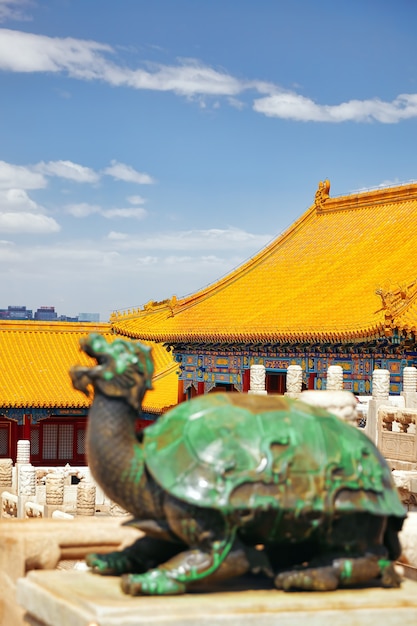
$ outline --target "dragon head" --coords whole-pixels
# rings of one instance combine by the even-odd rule
[[[97,366],[87,367],[78,366],[71,368],[70,373],[73,387],[90,396],[90,384],[96,390],[107,396],[124,398],[133,408],[140,409],[142,399],[146,391],[152,388],[152,378],[154,367],[151,355],[151,348],[140,343],[119,339],[109,342],[101,335],[93,332],[89,336],[80,340],[80,348],[88,355],[97,360]]]

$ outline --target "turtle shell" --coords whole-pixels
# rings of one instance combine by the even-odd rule
[[[200,397],[178,405],[145,430],[144,443],[145,462],[154,479],[170,494],[190,504],[217,509],[226,514],[234,510],[261,510],[276,509],[294,511],[298,514],[366,511],[376,515],[393,515],[402,518],[406,515],[392,479],[390,468],[378,450],[363,432],[322,409],[279,396],[262,396],[234,393],[217,393]]]

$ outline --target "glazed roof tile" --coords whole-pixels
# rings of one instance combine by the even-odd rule
[[[115,330],[128,336],[168,342],[321,341],[352,341],[389,334],[394,327],[415,332],[417,328],[417,269],[415,261],[417,210],[417,185],[413,184],[332,198],[328,194],[330,182],[320,183],[314,203],[290,228],[245,264],[210,286],[188,297],[147,304],[144,309],[114,314],[111,321]]]
[[[73,388],[69,375],[69,368],[75,365],[91,365],[95,362],[79,349],[79,340],[91,332],[97,332],[103,335],[110,341],[118,337],[109,324],[42,322],[17,322],[1,321],[0,326],[0,407],[7,408],[33,407],[38,408],[88,408],[91,402],[86,396]],[[154,388],[146,393],[143,405],[143,411],[153,413],[160,413],[177,402],[178,379],[176,373],[176,365],[169,354],[162,345],[146,341],[147,346],[151,344],[155,367]]]

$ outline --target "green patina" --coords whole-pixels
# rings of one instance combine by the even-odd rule
[[[351,579],[353,570],[353,565],[351,560],[347,559],[343,561],[343,567],[340,576],[341,579],[347,582]]]
[[[120,504],[132,512],[149,535],[165,541],[171,532],[190,548],[175,556],[172,562],[150,558],[148,571],[124,577],[122,585],[125,592],[156,594],[183,593],[189,584],[213,574],[228,557],[237,536],[241,545],[263,545],[274,554],[285,544],[302,546],[309,543],[317,551],[316,558],[337,551],[342,562],[340,580],[351,581],[359,570],[367,579],[367,562],[375,562],[367,547],[381,543],[381,553],[397,558],[391,549],[405,514],[388,465],[378,450],[364,433],[323,410],[283,397],[232,393],[205,395],[179,405],[161,417],[144,431],[143,444],[137,441],[133,427],[145,391],[151,387],[153,366],[150,349],[138,343],[118,339],[109,344],[100,335],[92,334],[83,342],[83,349],[99,363],[93,368],[75,368],[72,373],[74,386],[84,392],[90,383],[94,386],[96,409],[94,415],[95,441],[102,437],[104,450],[106,423],[118,424],[120,476],[114,474],[115,450],[107,444],[107,465],[97,444],[92,465],[99,470],[103,488],[115,494],[123,493],[125,498]],[[392,542],[384,543],[380,531],[369,530],[365,538],[360,523],[364,516],[374,516],[390,529]],[[121,573],[124,561],[116,558],[112,567],[111,557],[96,555],[89,561],[97,571]],[[310,576],[307,569],[304,581],[311,578],[311,588],[327,588],[328,566]],[[345,547],[336,528],[345,515],[347,526],[352,522],[352,535]],[[378,561],[382,577],[392,564],[389,558]],[[132,547],[132,561],[142,562],[142,557]],[[395,585],[395,577],[385,576],[390,586]],[[368,528],[379,528],[377,521]],[[305,561],[294,561],[294,568]],[[291,586],[291,574],[285,584]],[[190,550],[197,556],[190,559]]]
[[[104,378],[108,380],[126,374],[132,368],[136,368],[145,378],[146,384],[146,388],[151,388],[152,384],[152,378],[154,371],[154,366],[151,354],[151,348],[140,343],[121,339],[117,339],[108,344],[104,337],[96,333],[91,333],[88,337],[85,343],[88,346],[87,351],[94,354],[96,358],[100,359],[100,355],[110,357],[112,364],[111,369],[107,369],[104,374]]]

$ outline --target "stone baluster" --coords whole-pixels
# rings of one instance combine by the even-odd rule
[[[405,367],[403,370],[403,390],[401,395],[404,397],[405,406],[406,408],[417,409],[417,367]]]
[[[377,445],[378,441],[378,410],[380,406],[389,404],[390,375],[389,370],[383,369],[376,369],[373,371],[372,382],[372,397],[369,401],[367,419],[364,431],[371,440]]]
[[[266,373],[265,366],[261,364],[253,364],[250,369],[250,389],[248,393],[252,394],[263,395],[267,394],[265,387]]]
[[[302,388],[302,367],[299,365],[289,365],[287,369],[286,384],[286,391],[285,395],[291,397],[297,397],[301,394]]]
[[[343,367],[336,365],[332,365],[328,367],[327,373],[327,377],[326,390],[331,391],[338,391],[343,390]]]
[[[47,473],[45,480],[45,499],[46,497],[45,514],[46,517],[52,517],[54,511],[63,507],[64,503],[64,488],[65,478],[64,473],[55,472],[57,473]]]
[[[13,480],[13,461],[9,457],[4,459],[0,459],[0,488],[3,489],[4,487],[11,488]]]
[[[64,475],[60,473],[51,473],[47,475],[45,480],[46,490],[46,505],[62,505],[64,501]]]
[[[77,497],[76,512],[77,516],[94,516],[95,514],[96,492],[96,488],[94,484],[86,482],[79,482],[77,490]]]
[[[15,469],[16,474],[15,479],[16,484],[15,486],[17,495],[19,492],[19,469],[20,465],[30,464],[30,440],[18,440],[17,445],[16,470]]]
[[[36,468],[30,464],[20,464],[18,467],[18,518],[25,518],[25,505],[28,500],[36,499]]]
[[[17,453],[16,464],[30,464],[30,440],[19,440],[17,443]]]
[[[372,382],[372,399],[385,402],[389,401],[390,375],[389,370],[383,369],[376,369],[373,371]]]

